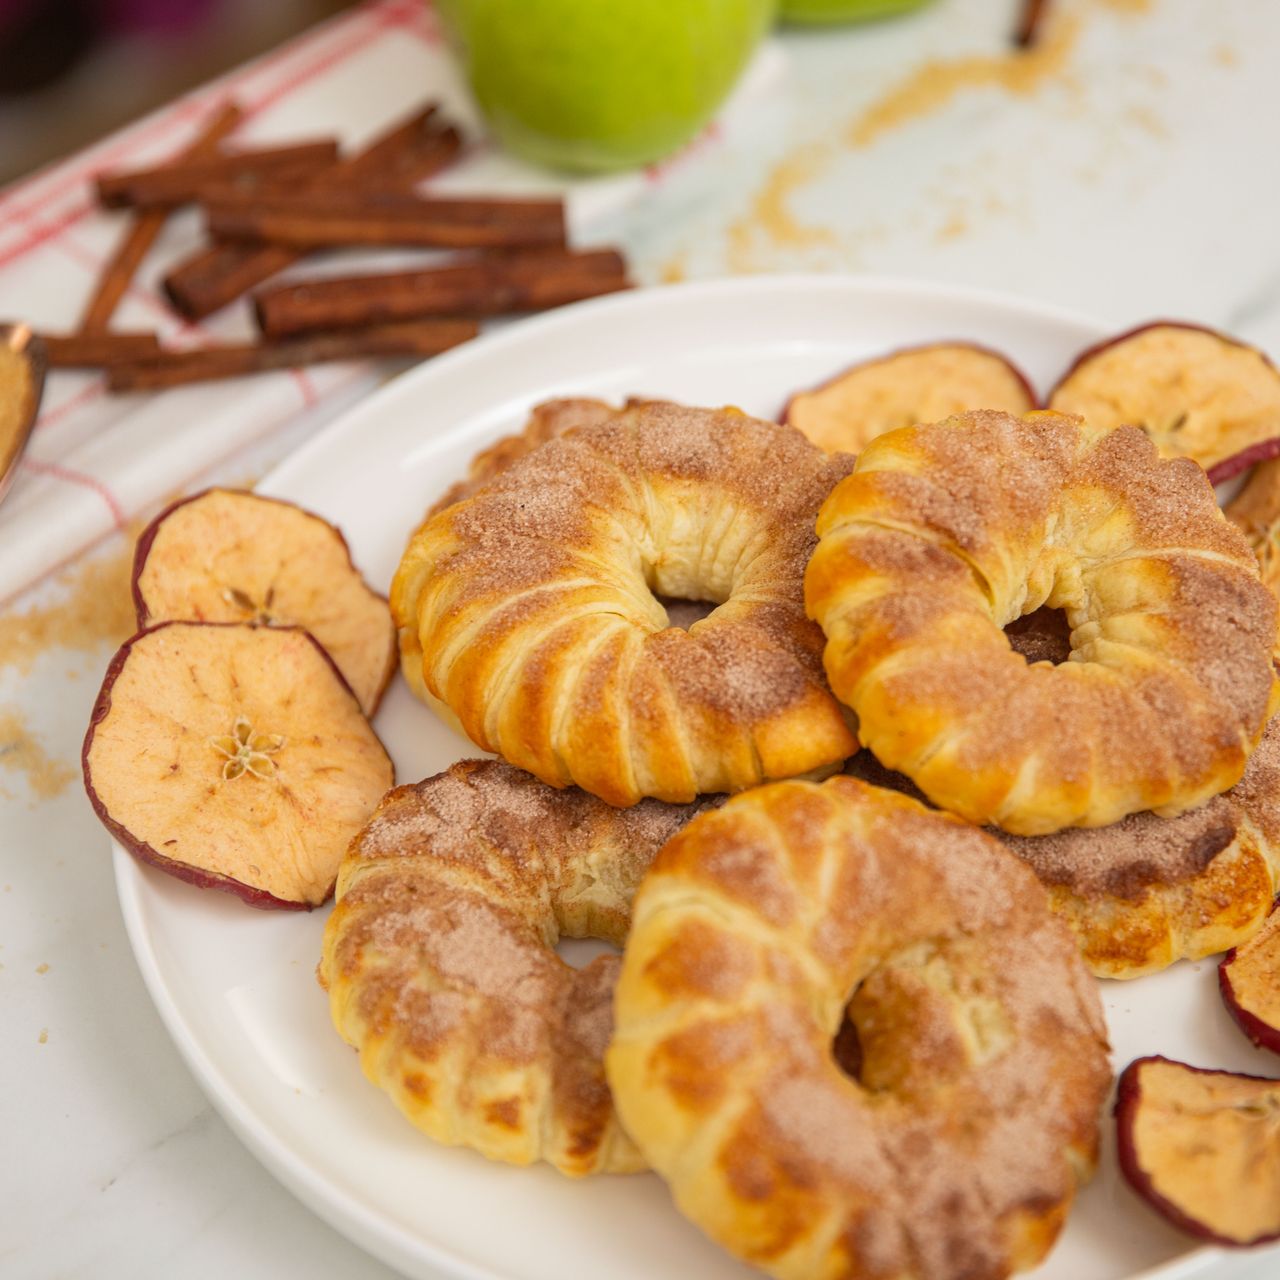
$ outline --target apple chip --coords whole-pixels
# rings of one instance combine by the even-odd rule
[[[329,898],[345,848],[394,781],[392,763],[330,657],[304,629],[169,621],[136,635],[113,657],[94,708],[83,750],[84,783],[96,813],[116,839],[139,859],[200,887],[223,889],[258,907],[307,909]]]
[[[34,426],[42,396],[47,365],[47,355],[44,343],[33,334],[29,326],[21,325],[0,325],[0,497],[4,494],[16,471],[15,464]]]
[[[1152,438],[1163,457],[1188,456],[1202,465],[1215,485],[1280,451],[1280,374],[1260,350],[1215,331],[1183,323],[1156,323],[1121,334],[1083,352],[1049,396],[1049,409],[1081,415],[1094,427],[1111,428],[1126,424],[1138,425]]]
[[[302,626],[311,632],[333,659],[369,716],[374,712],[397,664],[395,632],[386,599],[369,588],[354,566],[344,537],[332,524],[290,503],[237,490],[211,489],[174,504],[154,520],[138,541],[133,574],[133,589],[139,628],[169,620],[246,623],[271,626]]]
[[[1135,1060],[1120,1076],[1115,1109],[1120,1169],[1137,1193],[1170,1221],[1198,1238],[1235,1246],[1259,1244],[1280,1237],[1280,1080],[1196,1068],[1158,1056]]]
[[[857,453],[875,437],[893,429],[941,420],[961,412],[980,409],[1001,409],[1019,415],[1036,408],[1036,398],[1026,379],[1006,358],[996,352],[970,343],[939,343],[898,351],[851,367],[820,386],[794,395],[783,411],[782,421],[794,426],[825,451]]]
[[[1235,498],[1226,505],[1225,514],[1242,529],[1255,551],[1264,583],[1276,594],[1280,595],[1280,460],[1270,460],[1257,466]]]
[[[1250,1040],[1259,1047],[1280,1054],[1280,913],[1274,907],[1260,929],[1252,938],[1229,951],[1219,966],[1220,991],[1228,1010]]]

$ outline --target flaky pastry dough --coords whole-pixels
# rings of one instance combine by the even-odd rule
[[[806,605],[827,636],[824,662],[834,691],[858,716],[860,738],[886,766],[906,774],[942,809],[1019,834],[1044,834],[1072,826],[1104,826],[1143,809],[1171,815],[1202,803],[1237,782],[1275,704],[1276,601],[1259,580],[1257,564],[1244,538],[1222,515],[1202,469],[1188,459],[1164,460],[1136,427],[1101,431],[1065,415],[979,412],[878,437],[824,505],[818,524],[820,541],[806,572]],[[1004,626],[1044,606],[1065,611],[1072,631],[1068,662],[1027,664],[1011,647]]]

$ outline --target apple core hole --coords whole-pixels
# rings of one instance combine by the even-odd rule
[[[1028,664],[1045,661],[1057,665],[1067,661],[1071,653],[1071,627],[1064,610],[1044,606],[1007,624],[1004,630],[1012,648],[1024,658]]]

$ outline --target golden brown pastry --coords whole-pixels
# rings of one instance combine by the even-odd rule
[[[414,1125],[440,1142],[470,1146],[491,1158],[521,1165],[544,1159],[568,1175],[637,1170],[644,1162],[615,1119],[601,1058],[611,1030],[611,997],[619,960],[610,954],[575,970],[553,951],[559,937],[597,937],[620,946],[626,935],[633,890],[663,841],[715,800],[677,807],[650,800],[620,811],[576,789],[557,791],[505,763],[465,760],[427,781],[391,790],[349,850],[339,875],[335,908],[327,923],[320,971],[336,1029],[357,1050],[367,1078],[385,1091]]]
[[[1019,837],[993,830],[993,834],[1034,870],[1048,891],[1051,907],[1072,927],[1089,970],[1101,978],[1130,979],[1158,971],[1180,959],[1201,959],[1251,939],[1266,917],[1275,896],[1280,868],[1280,716],[1271,720],[1239,783],[1227,792],[1175,817],[1163,818],[1149,812],[1129,815],[1110,826],[1093,829],[1075,828],[1044,836]],[[847,772],[870,783],[918,795],[909,780],[887,771],[865,749],[846,765]]]
[[[555,786],[577,785],[619,806],[650,796],[676,802],[833,766],[850,754],[856,742],[821,673],[821,632],[804,617],[801,582],[818,507],[852,459],[826,456],[793,429],[728,411],[646,402],[551,441],[513,465],[475,495],[431,517],[413,538],[393,582],[391,598],[408,679],[448,705],[473,741]],[[687,630],[671,626],[654,593],[719,605]]]
[[[1256,562],[1242,535],[1224,518],[1201,468],[1187,459],[1161,460],[1143,432],[1129,426],[1106,432],[1064,415],[980,412],[888,434],[872,442],[824,505],[818,524],[820,543],[806,571],[806,602],[828,638],[824,661],[834,691],[858,716],[860,737],[886,766],[908,775],[933,802],[972,821],[1027,835],[1113,823],[1128,813],[1154,809],[1165,817],[1195,806],[1237,782],[1275,704],[1276,601],[1260,582]],[[1043,606],[1064,610],[1072,631],[1069,662],[1026,664],[1001,628]]]
[[[638,894],[615,1000],[615,1033],[605,1061],[619,1116],[647,1159],[668,1182],[680,1210],[727,1249],[776,1276],[808,1280],[870,1276],[909,1280],[991,1280],[1037,1264],[1057,1237],[1077,1187],[1096,1163],[1099,1113],[1110,1082],[1101,1005],[1067,928],[1052,915],[1036,877],[983,832],[899,795],[839,776],[821,785],[787,781],[748,792],[692,822],[663,848]],[[854,1079],[838,1067],[831,1044],[847,1007],[861,1045],[861,1064]]]
[[[427,518],[473,494],[520,459],[550,440],[578,427],[605,421],[619,411],[603,401],[586,398],[559,398],[540,403],[533,408],[525,425],[520,432],[505,436],[475,456],[470,464],[467,477],[451,486],[427,511]]]

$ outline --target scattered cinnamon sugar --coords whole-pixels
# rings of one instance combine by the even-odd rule
[[[86,556],[60,573],[54,581],[59,593],[54,603],[24,609],[0,608],[0,667],[13,666],[19,675],[28,673],[42,654],[58,649],[87,654],[120,644],[137,630],[132,591],[132,570],[135,544],[149,521],[137,518],[126,524],[118,538],[122,543],[110,551]],[[252,490],[258,476],[247,476],[224,487]],[[161,508],[184,495],[176,491],[162,501]]]
[[[687,253],[682,252],[674,255],[665,262],[659,269],[658,277],[660,282],[666,284],[678,283],[688,279]]]
[[[986,89],[1029,98],[1051,83],[1070,89],[1080,88],[1066,71],[1084,28],[1081,11],[1057,15],[1045,36],[1029,49],[935,59],[916,66],[865,109],[845,128],[840,140],[817,139],[801,144],[770,169],[745,213],[726,228],[728,267],[738,275],[774,269],[777,251],[837,250],[844,266],[854,259],[865,231],[850,235],[803,222],[794,212],[795,195],[819,177],[839,155],[839,142],[857,148],[868,147],[889,132],[941,111],[964,92]],[[1091,0],[1094,6],[1134,16],[1149,10],[1151,0]],[[1148,111],[1138,106],[1129,113],[1133,122],[1154,135],[1164,135],[1164,125]],[[934,235],[940,242],[955,238],[969,230],[963,218],[953,217]],[[1161,73],[1154,68],[1140,69],[1154,83]],[[1077,10],[1088,11],[1089,0],[1079,0]]]
[[[46,1027],[40,1031],[38,1038],[38,1043],[42,1044],[46,1044],[48,1040],[48,1031]]]
[[[35,972],[40,975],[42,975],[48,972],[50,968],[49,963],[42,963],[36,967]]]
[[[38,800],[51,799],[62,793],[78,775],[77,770],[68,763],[52,758],[18,713],[10,710],[0,712],[0,768],[23,775],[31,791]]]
[[[952,211],[946,220],[936,231],[934,237],[935,241],[943,243],[960,238],[969,233],[971,228],[968,220],[963,211],[958,208]]]
[[[849,127],[845,137],[852,146],[869,146],[887,133],[940,110],[960,94],[973,89],[993,88],[1018,96],[1031,96],[1060,74],[1066,66],[1081,34],[1081,21],[1075,14],[1061,16],[1051,27],[1045,38],[1030,48],[996,55],[978,55],[929,61],[916,68],[867,109]]]
[[[1051,24],[1045,38],[1028,48],[995,55],[974,55],[950,59],[936,59],[919,66],[862,113],[849,128],[845,137],[852,146],[861,147],[874,143],[886,133],[941,110],[962,93],[975,89],[994,89],[1017,96],[1031,96],[1050,82],[1061,80],[1083,30],[1078,13],[1059,15]],[[1134,16],[1149,12],[1152,0],[1094,0],[1095,5],[1115,12]]]
[[[799,148],[776,166],[755,198],[753,209],[757,225],[762,226],[776,245],[798,247],[832,243],[835,237],[829,229],[801,223],[791,207],[791,200],[797,190],[809,184],[827,161],[831,149],[824,143],[810,143]]]
[[[1127,108],[1123,117],[1155,138],[1163,139],[1169,137],[1169,130],[1164,121],[1149,108],[1135,104]]]
[[[762,246],[772,249],[800,249],[835,245],[835,236],[831,229],[802,223],[793,211],[792,200],[796,193],[815,180],[834,156],[833,148],[827,142],[812,142],[799,147],[775,165],[754,197],[747,213],[729,225],[727,232],[730,266],[736,272],[745,274],[762,268],[758,251]]]
[[[20,675],[27,673],[42,655],[58,649],[89,653],[121,643],[137,628],[130,586],[134,537],[129,535],[124,546],[112,552],[87,559],[61,574],[58,580],[62,590],[54,604],[35,606],[23,611],[0,611],[0,664],[14,667]]]

